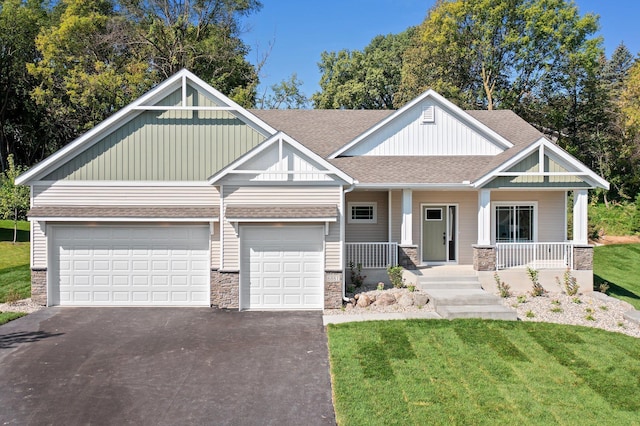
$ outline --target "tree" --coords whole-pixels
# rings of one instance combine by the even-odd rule
[[[38,107],[30,97],[30,93],[34,86],[34,82],[26,71],[26,64],[35,60],[38,56],[34,39],[47,19],[47,14],[40,0],[21,1],[17,0],[5,0],[0,5],[0,173],[8,167],[7,156],[12,153],[19,163],[29,164],[43,154],[40,141],[43,131],[41,123],[45,121],[44,109]]]
[[[13,155],[10,154],[7,159],[8,166],[4,173],[0,175],[0,214],[5,219],[12,219],[14,222],[14,232],[13,243],[17,242],[17,226],[18,220],[25,219],[30,202],[30,191],[29,187],[15,184],[15,179],[26,169],[15,165]]]
[[[625,126],[631,131],[637,132],[640,131],[640,62],[636,62],[628,71],[628,75],[624,83],[623,89],[621,92],[619,104],[625,119]]]
[[[258,108],[263,109],[278,109],[282,108],[287,109],[303,109],[307,107],[309,103],[308,98],[301,92],[301,88],[303,81],[299,80],[294,72],[288,80],[283,80],[279,83],[275,84],[270,87],[270,94],[265,94],[257,103]]]
[[[408,47],[415,28],[410,28],[400,34],[378,35],[361,51],[342,50],[338,52],[323,52],[318,66],[322,74],[320,82],[321,91],[311,97],[316,108],[379,109],[394,109],[398,107],[395,97],[401,81],[401,73],[404,53]]]
[[[597,29],[597,18],[589,13],[581,18],[575,5],[562,0],[439,0],[416,32],[412,47],[405,56],[402,82],[398,96],[404,103],[431,86],[467,108],[514,108],[526,97],[536,95],[543,81],[555,75],[564,75],[558,68],[559,64],[565,64],[564,59],[580,51],[597,47],[599,40],[588,39]]]
[[[127,19],[135,24],[133,41],[138,49],[142,51],[152,69],[156,71],[161,79],[165,79],[183,68],[187,68],[222,92],[247,107],[253,107],[258,78],[255,68],[244,58],[249,50],[239,37],[240,31],[239,18],[259,10],[262,4],[256,0],[193,0],[189,1],[169,0],[121,0],[120,4]]]
[[[86,2],[82,0],[62,0],[58,5],[59,18],[51,27],[43,28],[36,39],[36,45],[42,57],[27,66],[28,71],[40,84],[30,93],[36,102],[47,110],[50,119],[56,123],[55,138],[59,147],[129,103],[148,89],[155,81],[153,74],[149,73],[146,60],[138,55],[129,42],[132,32],[131,25],[116,14],[113,4],[108,0]]]

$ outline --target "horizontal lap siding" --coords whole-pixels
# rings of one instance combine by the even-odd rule
[[[334,204],[339,207],[341,192],[341,188],[337,186],[328,187],[322,186],[269,187],[246,187],[224,186],[224,205],[237,204]],[[239,270],[239,239],[233,224],[223,219],[223,229],[224,249],[222,270]],[[340,223],[338,217],[338,221],[330,223],[329,234],[325,236],[325,270],[338,270],[342,269],[340,261]]]
[[[528,192],[520,191],[492,191],[491,196],[492,202],[497,201],[510,201],[517,202],[536,201],[538,204],[537,212],[538,216],[538,241],[543,242],[561,242],[566,240],[565,227],[565,199],[566,195],[564,191],[532,191]]]
[[[346,194],[346,201],[345,205],[347,221],[345,231],[345,236],[346,242],[388,242],[388,193],[385,191],[361,191],[359,192],[351,192]],[[349,223],[348,218],[350,214],[349,205],[350,202],[375,202],[377,206],[377,219],[376,223]]]
[[[160,205],[193,206],[207,206],[219,204],[219,194],[217,188],[210,186],[146,186],[142,184],[138,186],[112,186],[64,185],[42,186],[38,185],[33,187],[33,206],[59,205],[63,206],[88,205],[108,205],[112,206],[135,205],[143,205],[156,206]]]
[[[477,242],[477,217],[478,195],[476,192],[452,191],[443,191],[431,192],[413,191],[412,225],[413,237],[413,242],[417,245],[421,244],[422,238],[421,232],[422,213],[421,204],[458,204],[458,244],[459,264],[473,264],[473,254],[472,245]]]
[[[31,268],[47,268],[47,239],[40,226],[39,222],[32,222],[31,227],[31,247],[32,255]]]

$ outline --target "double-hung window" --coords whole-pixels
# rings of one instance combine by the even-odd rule
[[[500,204],[495,206],[495,242],[534,242],[536,239],[536,229],[535,204]]]

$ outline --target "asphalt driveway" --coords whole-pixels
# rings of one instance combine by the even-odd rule
[[[331,395],[326,338],[320,312],[273,313],[255,312],[230,312],[204,308],[48,308],[0,327],[0,424],[52,424],[57,425],[100,424],[175,425],[197,424],[228,425],[298,425],[335,424]]]

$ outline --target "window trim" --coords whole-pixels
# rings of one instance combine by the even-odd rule
[[[355,224],[377,224],[377,202],[347,202],[347,222]],[[372,219],[361,219],[353,218],[353,207],[372,207]]]
[[[531,242],[538,242],[538,201],[497,201],[495,202],[491,202],[491,238],[492,244],[496,244],[497,242],[504,243]],[[533,207],[533,224],[532,222],[533,229],[533,239],[530,241],[498,241],[497,236],[496,222],[497,212],[497,207]]]
[[[444,214],[443,210],[445,210],[441,207],[435,207],[425,206],[424,209],[424,220],[428,222],[440,222],[444,220]],[[428,217],[428,213],[427,213],[429,210],[434,211],[439,211],[440,213],[440,218],[438,219],[429,219]]]

